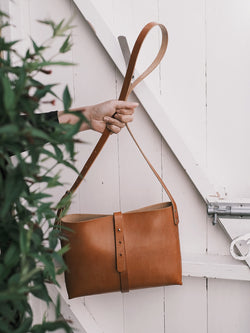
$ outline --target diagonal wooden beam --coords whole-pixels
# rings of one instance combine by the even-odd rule
[[[78,298],[69,300],[67,296],[66,288],[65,287],[65,283],[63,275],[60,275],[57,279],[61,287],[60,289],[53,284],[46,284],[50,296],[54,304],[58,303],[57,302],[57,298],[59,295],[60,299],[61,309],[61,313],[64,319],[69,322],[71,327],[72,327],[74,332],[81,333],[93,332],[96,333],[103,333],[103,331],[96,321],[94,317],[85,305],[83,299]]]

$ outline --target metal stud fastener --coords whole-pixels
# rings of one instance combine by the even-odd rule
[[[119,227],[118,229],[119,233],[121,230]]]

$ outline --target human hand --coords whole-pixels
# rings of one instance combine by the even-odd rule
[[[123,101],[115,100],[112,100],[91,106],[87,106],[82,108],[73,109],[70,111],[79,111],[89,120],[89,124],[85,122],[80,126],[80,132],[88,129],[92,129],[98,132],[102,133],[106,127],[112,132],[117,134],[124,127],[126,123],[131,122],[133,119],[134,110],[138,105],[138,103]],[[75,115],[68,113],[64,113],[62,111],[58,113],[58,118],[60,123],[68,123],[75,124],[80,119]],[[115,114],[114,118],[111,117]]]
[[[112,132],[117,134],[124,127],[126,123],[131,122],[133,119],[134,110],[138,105],[138,103],[123,101],[115,100],[111,100],[96,105],[90,106],[86,108],[86,117],[89,119],[91,127],[94,130],[102,133],[106,127]],[[111,117],[115,114],[114,118]]]

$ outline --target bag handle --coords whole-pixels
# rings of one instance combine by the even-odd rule
[[[168,35],[166,27],[164,25],[154,22],[150,22],[143,28],[138,37],[134,45],[130,58],[127,70],[119,98],[119,100],[126,100],[134,88],[145,78],[158,66],[164,55],[166,51],[168,43]],[[144,41],[147,35],[151,29],[157,25],[161,30],[162,36],[161,46],[154,60],[148,68],[132,83],[131,82],[139,52]],[[66,192],[62,199],[69,195],[72,195],[78,187],[84,178],[109,137],[111,133],[106,127],[103,133],[90,156],[81,171],[79,175],[73,184],[69,191]],[[128,131],[138,148],[144,158],[162,186],[166,192],[172,204],[173,208],[174,221],[177,225],[179,221],[176,203],[175,202],[171,194],[161,178],[147,158],[138,144],[133,135],[127,124],[126,125]],[[64,208],[60,208],[57,213],[57,216],[59,219]],[[116,116],[114,114],[112,117]]]

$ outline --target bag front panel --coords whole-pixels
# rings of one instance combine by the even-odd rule
[[[172,210],[172,206],[163,209],[140,213],[131,213],[123,215],[124,221],[124,232],[126,251],[126,257],[128,273],[129,287],[133,289],[182,283],[180,246],[179,241],[178,226],[174,224]]]
[[[115,248],[113,222],[113,216],[109,216],[107,217],[83,222],[66,224],[74,231],[72,232],[66,232],[66,236],[70,244],[70,249],[64,256],[68,269],[65,275],[67,290],[70,298],[81,296],[108,292],[120,290],[120,281],[119,274],[116,269]]]

